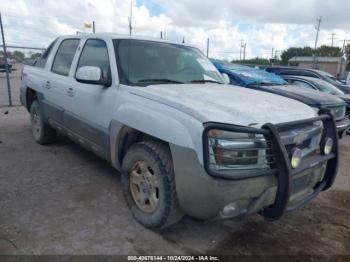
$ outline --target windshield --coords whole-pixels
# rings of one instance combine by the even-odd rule
[[[336,95],[343,95],[344,93],[336,87],[329,83],[325,81],[317,79],[318,80],[314,80],[315,83],[320,90],[321,91],[329,94]]]
[[[344,83],[343,83],[333,76],[334,75],[328,74],[326,73],[321,71],[321,74],[332,84],[337,85],[341,84],[339,85],[344,85]]]
[[[153,84],[176,83],[198,83],[211,82],[224,83],[223,79],[221,75],[210,61],[197,49],[181,45],[152,41],[129,39],[119,39],[114,41],[115,50],[118,67],[119,77],[122,84],[130,85],[145,86]]]

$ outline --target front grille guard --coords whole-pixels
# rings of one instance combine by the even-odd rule
[[[275,158],[276,172],[272,172],[276,175],[277,181],[277,190],[274,204],[265,208],[260,212],[263,216],[271,220],[279,219],[286,211],[290,211],[303,206],[316,196],[320,191],[324,191],[331,187],[337,174],[338,164],[338,137],[334,118],[328,110],[322,110],[319,116],[314,118],[278,124],[274,125],[270,123],[263,125],[261,129],[248,127],[236,126],[214,123],[207,123],[203,133],[203,144],[204,168],[209,175],[224,178],[221,174],[215,172],[210,169],[209,158],[208,131],[212,129],[218,129],[227,131],[253,133],[258,134],[263,134],[267,140],[271,142],[272,149]],[[301,172],[301,169],[292,169],[289,156],[285,147],[280,138],[279,131],[280,129],[302,124],[312,123],[318,121],[322,121],[324,127],[320,143],[321,149],[324,146],[326,137],[333,138],[334,144],[331,155],[320,157],[316,157],[319,163],[327,161],[326,171],[322,181],[315,186],[313,193],[294,205],[288,206],[290,196],[292,176],[296,173]],[[303,169],[304,170],[313,166],[311,161],[309,166]]]

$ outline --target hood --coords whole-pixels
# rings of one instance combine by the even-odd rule
[[[178,85],[174,84],[164,85],[155,85],[141,88],[137,87],[131,93],[148,99],[162,103],[177,109],[194,117],[203,123],[208,122],[215,122],[245,126],[253,125],[258,127],[266,123],[271,123],[275,124],[279,123],[311,118],[316,116],[315,111],[303,103],[280,96],[268,93],[231,85],[211,84],[184,84]]]
[[[260,87],[262,90],[281,95],[290,98],[294,99],[313,107],[320,107],[328,105],[335,105],[344,104],[344,102],[336,96],[332,95],[322,92],[314,90],[304,88],[299,86],[293,85],[284,85],[280,86],[262,86]]]
[[[350,107],[350,94],[345,94],[343,95],[338,95],[337,97],[341,99],[345,102],[346,102],[347,106]]]
[[[335,86],[346,94],[349,94],[350,92],[350,86],[346,85],[337,84],[336,86],[335,84]]]

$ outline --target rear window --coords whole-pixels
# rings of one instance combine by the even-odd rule
[[[36,68],[37,67],[44,68],[46,64],[48,57],[53,47],[57,41],[57,39],[55,39],[48,47],[44,52],[38,59],[35,63]]]
[[[63,40],[58,49],[52,66],[52,72],[65,76],[68,76],[72,62],[80,40],[78,39],[65,39],[67,40]]]

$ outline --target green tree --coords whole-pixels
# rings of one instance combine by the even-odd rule
[[[247,59],[243,61],[239,60],[234,60],[230,62],[232,63],[240,63],[244,64],[259,65],[270,65],[270,61],[268,59],[256,57],[257,58]]]
[[[9,59],[12,55],[12,53],[11,52],[7,50],[6,54],[7,52],[7,56]],[[4,51],[1,50],[0,53],[0,57],[3,57],[4,55]]]
[[[282,52],[281,56],[282,64],[286,65],[287,64],[289,59],[296,56],[312,56],[314,53],[313,49],[309,47],[291,47],[286,50]]]
[[[342,50],[338,47],[334,47],[325,45],[322,45],[316,49],[316,53],[311,47],[291,47],[286,50],[281,54],[282,64],[286,65],[287,63],[288,65],[288,60],[296,56],[312,56],[316,54],[316,55],[321,56],[330,56],[335,57],[340,56]]]
[[[35,59],[40,57],[41,55],[41,53],[32,53],[30,57],[31,59]]]
[[[316,52],[318,56],[330,56],[335,57],[340,56],[341,52],[341,48],[323,45],[318,48],[317,47],[317,52]]]
[[[16,51],[13,52],[11,56],[12,59],[13,57],[16,61],[20,62],[23,61],[23,60],[25,57],[24,53],[16,50]]]

